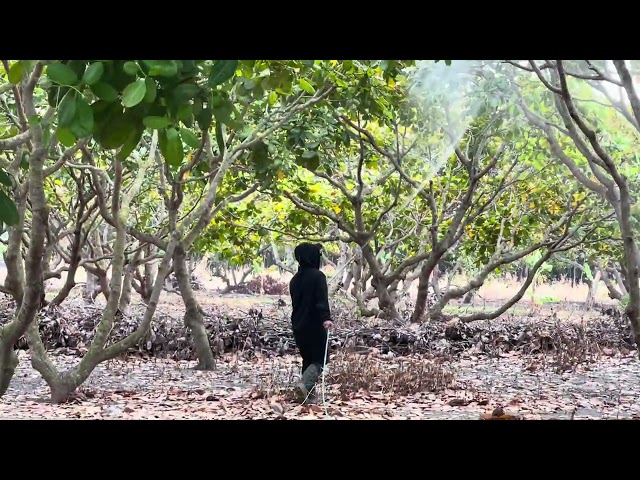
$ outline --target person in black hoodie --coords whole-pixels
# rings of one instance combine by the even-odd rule
[[[303,360],[301,380],[297,385],[298,394],[305,400],[313,399],[312,392],[324,365],[328,331],[333,326],[328,299],[328,288],[325,275],[320,269],[320,262],[322,254],[322,246],[316,244],[302,243],[296,247],[294,251],[295,257],[299,264],[299,269],[290,282],[290,291],[292,302],[292,325],[293,335]],[[329,352],[327,351],[327,362]]]

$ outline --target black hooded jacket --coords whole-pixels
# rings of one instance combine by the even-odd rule
[[[328,298],[328,289],[325,274],[320,270],[321,246],[312,244],[304,243],[296,247],[294,253],[299,265],[299,269],[290,282],[290,291],[292,302],[292,326],[294,331],[304,331],[321,329],[324,322],[331,320]]]

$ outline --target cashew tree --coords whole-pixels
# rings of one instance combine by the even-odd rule
[[[640,99],[634,80],[638,70],[637,62],[621,60],[599,61],[530,60],[526,61],[507,61],[513,68],[511,76],[516,105],[530,124],[536,128],[547,142],[549,151],[587,191],[608,203],[616,219],[622,239],[622,254],[620,261],[621,283],[629,294],[625,310],[632,326],[635,343],[640,346],[640,256],[636,239],[637,191],[634,187],[640,171],[637,148],[640,131]]]

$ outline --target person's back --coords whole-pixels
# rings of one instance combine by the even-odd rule
[[[295,257],[299,264],[299,269],[290,282],[290,292],[292,303],[292,312],[291,321],[295,340],[303,359],[303,377],[297,388],[307,397],[313,387],[323,366],[326,350],[327,330],[332,325],[328,300],[328,289],[325,275],[320,270],[321,246],[304,243],[295,248]]]
[[[327,290],[326,283],[326,278],[323,272],[319,271],[319,266],[301,266],[290,282],[290,291],[292,303],[292,327],[294,331],[307,330],[317,328],[322,328],[323,322],[330,319],[330,313],[328,305],[328,297],[323,293]]]

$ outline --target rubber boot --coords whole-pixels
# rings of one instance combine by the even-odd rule
[[[320,370],[318,366],[312,363],[303,373],[301,378],[296,387],[300,402],[307,404],[313,403],[316,400],[313,391],[320,374]]]

